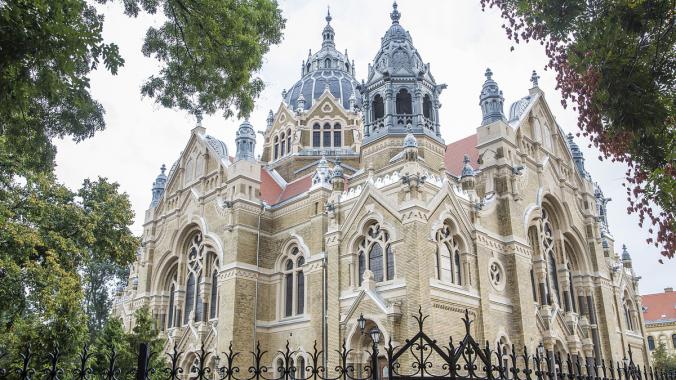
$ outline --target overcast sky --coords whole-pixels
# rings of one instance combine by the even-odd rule
[[[72,188],[78,188],[84,179],[102,176],[118,182],[131,199],[136,215],[133,233],[141,234],[144,213],[151,200],[151,185],[163,163],[170,167],[186,144],[195,120],[183,112],[167,110],[140,96],[140,84],[159,69],[159,63],[140,54],[142,42],[147,26],[161,22],[161,16],[144,16],[134,19],[124,16],[119,1],[99,8],[105,13],[104,38],[117,44],[126,62],[116,77],[102,71],[92,74],[92,94],[105,107],[107,128],[90,139],[78,144],[68,140],[58,142],[57,173],[60,180]],[[541,77],[539,86],[544,92],[548,103],[565,132],[576,132],[576,113],[562,108],[553,73],[544,70],[547,59],[540,44],[516,45],[514,52],[501,27],[503,22],[495,10],[482,11],[478,0],[400,0],[401,24],[411,33],[414,44],[425,62],[429,62],[437,83],[447,83],[449,88],[441,95],[442,106],[440,113],[442,134],[447,143],[474,133],[481,119],[478,99],[486,68],[490,67],[506,99],[505,113],[511,103],[528,94],[530,73],[535,68]],[[260,75],[267,85],[250,120],[258,130],[264,130],[268,110],[279,108],[282,90],[291,88],[300,77],[301,61],[307,57],[309,48],[316,52],[321,46],[321,32],[324,26],[327,6],[331,7],[336,46],[339,51],[347,49],[356,66],[357,80],[365,78],[368,63],[375,57],[382,37],[390,24],[391,1],[387,0],[291,1],[280,0],[280,4],[287,22],[284,41],[268,53]],[[581,139],[577,139],[585,154],[587,168],[611,201],[608,210],[611,233],[615,236],[617,252],[625,243],[631,253],[637,274],[642,277],[640,288],[643,294],[659,292],[665,287],[674,285],[675,261],[659,264],[657,249],[645,243],[648,234],[637,226],[637,217],[626,215],[627,201],[622,183],[625,168],[621,165],[598,161],[598,152]],[[215,115],[204,119],[208,133],[225,141],[232,155],[234,151],[234,133],[240,121]]]

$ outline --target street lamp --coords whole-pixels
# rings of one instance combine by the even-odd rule
[[[375,326],[369,330],[368,333],[372,341],[372,366],[373,380],[378,380],[379,373],[378,362],[378,345],[380,341],[380,337],[381,333],[377,326]],[[366,320],[361,313],[360,316],[357,320],[360,331],[363,336],[365,332]]]

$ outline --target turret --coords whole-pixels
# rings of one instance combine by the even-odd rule
[[[624,267],[627,268],[632,268],[632,261],[631,256],[627,249],[626,245],[623,244],[622,249],[622,262]]]
[[[344,172],[342,167],[340,164],[340,159],[338,158],[333,169],[333,174],[331,180],[333,191],[337,191],[340,192],[344,191],[344,183],[345,181],[344,176]]]
[[[588,175],[584,166],[584,162],[585,160],[583,154],[580,149],[578,145],[574,141],[572,133],[567,134],[567,142],[570,150],[577,170],[580,175],[585,179]]]
[[[236,153],[236,160],[246,160],[255,161],[254,153],[256,141],[256,135],[253,127],[247,118],[240,126],[236,133],[236,137],[235,141],[237,150]]]
[[[167,176],[165,175],[166,167],[163,163],[161,169],[161,173],[157,176],[155,181],[153,182],[152,193],[152,199],[150,207],[152,208],[156,207],[159,202],[164,191],[167,179]]]
[[[266,129],[268,130],[272,128],[274,121],[274,115],[272,110],[270,110],[267,117],[266,122]]]
[[[335,48],[335,44],[334,40],[335,34],[334,30],[331,26],[330,23],[332,19],[329,8],[327,11],[327,15],[325,19],[327,23],[322,33],[323,37],[323,41],[322,46],[324,48],[328,47]]]
[[[502,92],[499,88],[497,83],[492,78],[493,73],[488,67],[485,73],[486,81],[484,82],[480,96],[480,107],[481,105],[483,119],[481,125],[486,125],[499,120],[506,120],[503,110],[504,98]]]
[[[463,190],[467,191],[474,190],[475,186],[475,174],[474,170],[470,164],[470,159],[468,155],[464,155],[463,162],[463,168],[461,174],[461,185]]]

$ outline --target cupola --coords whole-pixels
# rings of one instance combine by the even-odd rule
[[[246,160],[255,161],[254,153],[256,141],[256,136],[255,131],[253,127],[247,118],[239,127],[236,133],[235,144],[236,142],[236,160]]]
[[[161,169],[161,173],[157,176],[155,181],[153,182],[152,191],[152,199],[150,207],[153,208],[157,206],[165,189],[166,184],[167,180],[167,176],[165,175],[166,167],[163,163],[160,169]]]
[[[497,83],[492,78],[493,74],[489,67],[487,68],[485,74],[486,79],[483,85],[480,97],[480,107],[481,105],[483,119],[481,125],[486,125],[499,120],[507,121],[503,112],[504,98],[502,92],[499,88]]]

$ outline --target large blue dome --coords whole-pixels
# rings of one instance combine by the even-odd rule
[[[306,61],[302,62],[301,79],[297,82],[283,94],[284,100],[291,109],[298,110],[298,101],[301,96],[304,100],[304,110],[308,110],[322,94],[327,86],[334,97],[339,98],[344,109],[350,109],[350,98],[354,100],[357,105],[361,103],[361,97],[356,88],[358,84],[354,77],[354,63],[350,61],[346,50],[345,54],[336,50],[334,39],[335,33],[329,22],[332,20],[330,13],[326,17],[327,24],[322,33],[323,40],[321,49],[314,54],[310,52]]]
[[[300,80],[287,92],[285,100],[288,105],[294,110],[298,108],[298,100],[301,94],[305,101],[304,110],[309,109],[314,102],[320,97],[327,85],[332,95],[340,100],[345,109],[350,109],[350,98],[354,95],[356,103],[360,103],[360,97],[356,87],[358,83],[355,80],[349,73],[340,70],[322,69],[307,74]]]

